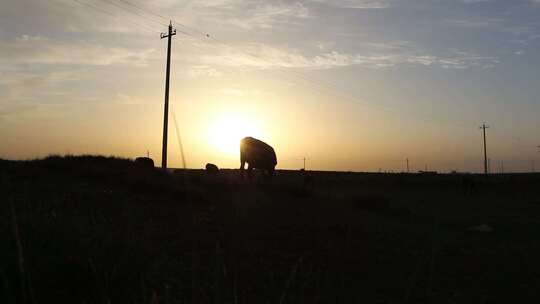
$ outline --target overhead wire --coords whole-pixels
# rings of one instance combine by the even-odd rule
[[[128,5],[138,9],[149,14],[165,20],[166,22],[168,18],[165,17],[160,14],[158,14],[143,8],[129,1],[125,0],[117,0],[124,3]]]
[[[361,99],[367,99],[350,94],[330,81],[323,81],[313,78],[302,72],[297,70],[293,67],[283,71],[279,66],[277,69],[273,69],[272,72],[276,72],[295,82],[299,80],[304,81],[304,86],[326,95],[330,95],[334,97],[339,101],[345,101],[369,107],[370,109],[377,108],[382,111],[403,116],[404,113],[412,115],[417,119],[427,123],[445,124],[468,129],[473,127],[477,124],[465,121],[459,122],[456,120],[449,121],[438,119],[430,119],[431,113],[419,113],[403,112],[403,109],[384,106],[380,104],[367,102]],[[173,18],[169,18],[173,23],[192,31],[199,33],[203,42],[212,41],[219,46],[226,47],[239,53],[256,59],[270,66],[274,64],[267,59],[258,54],[241,50],[194,27],[189,26],[179,22]],[[124,6],[122,6],[112,0],[100,0],[113,4],[119,8],[130,12],[157,24],[166,26],[167,24],[148,18],[147,14],[166,21],[168,18],[147,8],[144,8],[128,0],[116,0],[120,2],[135,8],[146,15],[129,10]],[[198,37],[191,33],[177,29],[178,32],[196,38]],[[297,78],[291,77],[291,73],[296,75]],[[193,43],[192,46],[201,49]],[[81,0],[73,0],[78,2]]]
[[[121,5],[117,2],[110,0],[100,0],[100,1],[108,3],[118,8],[125,10],[125,11],[138,16],[145,19],[158,25],[165,26],[169,25],[168,24],[157,20],[141,13],[135,10],[129,9],[126,7]]]
[[[376,108],[385,112],[403,116],[403,110],[377,104],[369,103],[360,99],[360,98],[347,93],[336,85],[329,82],[325,82],[311,78],[304,74],[291,68],[285,71],[279,67],[275,69],[270,68],[265,71],[276,72],[295,83],[302,85],[321,94],[334,97],[338,101],[343,102],[345,101],[354,104],[370,108],[371,109]],[[417,119],[427,123],[441,123],[468,129],[475,127],[475,124],[461,122],[436,120],[425,118],[429,115],[427,113],[418,114],[419,113],[408,113],[414,115],[416,119]],[[273,64],[266,59],[259,56],[244,52],[240,52],[239,54],[246,54],[249,56],[255,56],[255,58],[262,61],[267,64]],[[229,69],[236,63],[226,57],[223,60],[230,64]],[[291,77],[290,73],[296,74],[296,77]],[[230,47],[235,50],[237,48]],[[423,114],[424,117],[420,117]]]
[[[271,71],[276,72],[297,83],[299,82],[304,86],[323,94],[333,96],[339,101],[346,101],[362,105],[367,106],[371,109],[376,108],[383,111],[400,115],[404,114],[403,110],[389,107],[374,103],[369,103],[356,96],[347,93],[336,85],[328,81],[323,81],[309,77],[306,73],[290,68],[285,71],[279,67]],[[179,22],[171,18],[170,21],[188,30],[188,31],[177,30],[178,32],[196,39],[198,38],[205,42],[210,41],[214,42],[211,46],[224,47],[229,49],[256,59],[269,66],[276,66],[266,58],[258,54],[247,52],[222,41],[194,27],[189,26]],[[166,17],[160,14],[135,4],[127,0],[117,0],[136,9],[141,12],[130,9],[111,0],[100,0],[110,4],[128,13],[139,16],[147,21],[163,26],[167,26],[167,24],[157,20],[160,19],[166,21]],[[442,122],[445,124],[469,129],[477,124],[467,122],[447,121],[428,119],[429,114],[425,113],[414,113],[408,112],[408,115],[414,115],[415,119],[430,123],[440,124]],[[115,18],[119,17],[108,11],[89,3],[78,0],[72,0],[77,3],[91,8],[95,10]],[[161,31],[155,31],[146,24],[141,24],[130,19],[123,20],[145,29],[145,31],[155,33]],[[234,62],[229,60],[229,63],[233,63],[229,68],[234,68]],[[191,46],[201,49],[199,45],[193,44]],[[198,33],[200,37],[189,32],[190,31]],[[291,77],[291,73],[296,75],[297,78]],[[515,142],[515,137],[511,139]]]
[[[72,0],[81,6],[85,6],[90,8],[96,11],[110,16],[114,18],[115,21],[119,21],[118,18],[119,16],[111,12],[87,2],[80,0]],[[147,32],[152,33],[159,32],[147,26],[148,25],[141,24],[130,19],[125,19],[127,20],[121,20],[132,24],[133,25],[140,28]],[[116,22],[117,24],[120,22]]]

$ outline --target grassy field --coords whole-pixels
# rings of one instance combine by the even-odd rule
[[[199,170],[179,170],[168,173],[136,166],[131,160],[89,156],[56,157],[24,162],[0,161],[0,303],[13,303],[480,303],[539,302],[540,295],[540,175],[440,175],[278,171],[273,179],[258,177],[251,181],[240,179],[236,170],[223,170],[214,176]]]

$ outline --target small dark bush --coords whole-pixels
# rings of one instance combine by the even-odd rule
[[[210,174],[217,174],[219,172],[219,168],[214,164],[211,163],[207,163],[205,167],[207,173]]]

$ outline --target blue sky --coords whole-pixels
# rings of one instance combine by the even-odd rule
[[[207,138],[206,126],[227,115],[256,122],[256,129],[278,148],[282,168],[295,168],[300,157],[308,155],[314,168],[333,170],[402,170],[404,157],[414,158],[419,169],[427,163],[439,170],[481,171],[482,164],[479,125],[486,121],[491,127],[488,132],[490,157],[515,171],[530,171],[530,160],[538,159],[539,89],[540,0],[433,0],[249,1],[227,0],[206,1],[74,0],[22,1],[2,1],[0,8],[0,135],[7,142],[0,147],[0,158],[29,158],[54,153],[101,153],[134,157],[151,149],[159,160],[165,43],[159,39],[159,32],[166,30],[167,20],[172,19],[179,32],[173,44],[172,101],[179,110],[178,116],[192,166],[200,167],[210,158],[226,166],[236,166],[236,156],[220,153]]]

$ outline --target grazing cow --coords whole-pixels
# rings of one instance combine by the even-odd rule
[[[138,157],[135,159],[135,163],[141,167],[150,168],[154,168],[154,163],[152,159],[148,157]]]
[[[207,163],[205,167],[208,174],[217,174],[219,172],[219,168],[214,164],[210,163]]]
[[[259,169],[271,176],[273,175],[277,161],[276,155],[274,149],[269,145],[257,139],[250,137],[246,137],[241,140],[240,151],[240,155],[241,167],[240,167],[242,178],[243,176],[245,163],[248,163],[248,176],[251,177],[252,175],[252,169]]]

